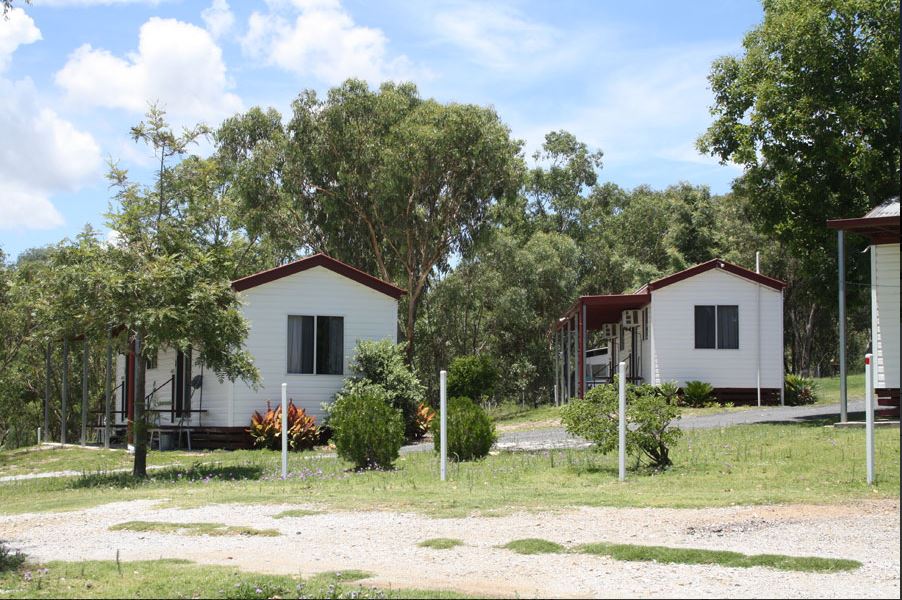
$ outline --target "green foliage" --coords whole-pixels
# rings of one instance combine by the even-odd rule
[[[424,397],[424,389],[414,372],[405,364],[403,348],[386,339],[378,341],[366,340],[358,340],[351,368],[353,376],[345,380],[338,397],[357,393],[363,389],[378,388],[391,406],[399,410],[403,414],[405,435],[407,439],[422,438],[419,407]]]
[[[274,410],[268,402],[266,412],[262,414],[256,410],[252,416],[250,427],[247,431],[254,441],[254,446],[277,450],[281,450],[282,416],[282,408],[280,403]],[[314,417],[307,415],[304,408],[299,409],[294,405],[293,400],[289,400],[288,405],[287,424],[289,449],[294,450],[305,450],[313,448],[319,440],[319,434]]]
[[[531,555],[537,554],[560,553],[565,552],[565,548],[561,545],[550,541],[538,538],[525,538],[509,542],[501,547],[520,554]]]
[[[817,401],[817,387],[813,379],[804,377],[791,373],[787,373],[785,377],[784,392],[784,401],[786,405],[793,406],[812,404]]]
[[[486,397],[491,397],[498,377],[497,371],[489,357],[482,355],[468,355],[455,358],[448,369],[447,382],[447,392],[449,396],[457,396],[470,398],[477,400]]]
[[[480,459],[487,456],[496,439],[495,427],[485,411],[470,399],[466,397],[453,397],[448,399],[447,430],[448,437],[447,450],[449,459],[457,461],[468,461]],[[434,447],[436,452],[440,451],[441,438],[440,433],[440,418],[432,420],[432,431],[434,439]]]
[[[124,531],[168,533],[191,536],[251,536],[276,537],[280,535],[279,531],[271,528],[265,529],[258,529],[247,526],[229,526],[220,523],[198,522],[177,523],[153,521],[129,521],[109,526],[110,531]]]
[[[0,540],[0,573],[8,571],[13,571],[19,568],[25,561],[25,555],[17,551],[12,551]]]
[[[417,544],[420,547],[443,550],[450,549],[464,544],[461,540],[450,538],[432,538],[423,541]]]
[[[680,410],[677,405],[676,398],[649,385],[628,385],[626,403],[627,441],[627,453],[648,459],[652,467],[663,468],[671,466],[670,450],[683,433],[672,423],[680,418]],[[596,451],[609,454],[617,449],[619,441],[619,410],[618,387],[615,377],[615,383],[597,386],[588,391],[583,399],[575,399],[561,409],[562,423],[568,432],[594,442]]]
[[[703,407],[707,405],[713,400],[714,394],[714,388],[710,383],[694,380],[692,381],[687,381],[683,387],[683,402],[686,406],[693,407]]]
[[[390,405],[383,391],[376,386],[371,385],[338,397],[331,410],[330,425],[334,431],[333,441],[339,456],[353,463],[357,469],[390,469],[398,456],[400,448],[404,442],[404,422],[401,412]]]

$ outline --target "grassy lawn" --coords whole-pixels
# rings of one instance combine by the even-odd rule
[[[369,577],[368,573],[353,571],[320,574],[306,579],[290,576],[267,575],[240,571],[234,568],[218,566],[202,566],[184,560],[161,559],[161,560],[117,563],[113,561],[53,562],[42,565],[26,565],[15,571],[0,573],[0,594],[4,598],[227,598],[235,599],[301,598],[462,598],[467,596],[451,592],[409,589],[376,589],[356,582]]]
[[[814,378],[818,399],[817,404],[832,404],[839,403],[839,377]],[[864,373],[856,373],[847,375],[847,387],[849,399],[863,399],[865,391],[864,377]]]
[[[152,472],[149,481],[137,482],[128,475],[95,473],[79,477],[30,480],[0,483],[0,514],[77,509],[120,500],[158,499],[178,508],[218,503],[291,503],[300,508],[411,510],[437,516],[459,516],[473,513],[498,514],[517,509],[550,509],[574,506],[634,506],[699,507],[743,504],[852,502],[864,498],[899,498],[900,440],[898,430],[876,431],[876,471],[879,486],[868,488],[864,482],[864,431],[821,427],[820,423],[783,425],[750,425],[687,432],[671,454],[676,467],[662,473],[632,469],[626,483],[618,483],[616,455],[603,456],[589,450],[566,450],[531,453],[501,453],[477,462],[450,465],[448,482],[442,484],[438,477],[438,462],[433,452],[415,453],[399,458],[395,471],[355,473],[342,460],[315,455],[290,456],[290,478],[279,480],[279,453],[267,451],[212,452],[192,466]]]

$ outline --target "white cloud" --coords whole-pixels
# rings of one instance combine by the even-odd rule
[[[159,4],[162,0],[33,0],[33,4],[36,6],[57,7],[61,8],[72,7],[99,6],[123,4],[148,4],[155,5]]]
[[[235,18],[226,0],[213,0],[213,4],[202,11],[201,16],[205,24],[207,29],[214,38],[219,38],[228,33],[232,28],[234,24]]]
[[[176,121],[183,119],[201,120],[211,123],[242,109],[239,96],[227,91],[231,86],[221,52],[208,31],[191,24],[172,19],[164,19],[153,17],[141,26],[139,37],[138,50],[122,59],[105,50],[93,48],[90,44],[84,44],[73,52],[64,66],[56,75],[56,83],[65,90],[69,101],[79,105],[123,109],[135,112],[144,112],[149,102],[159,101]]]
[[[338,0],[275,0],[268,2],[270,11],[266,13],[254,11],[249,18],[247,32],[240,42],[246,54],[301,76],[312,76],[332,86],[350,77],[358,77],[373,83],[389,80],[413,79],[416,75],[428,76],[426,70],[417,70],[405,55],[390,56],[387,46],[389,41],[382,30],[358,25]]]
[[[79,130],[44,104],[30,79],[11,81],[0,76],[0,155],[0,229],[44,229],[63,225],[63,218],[50,199],[54,193],[75,190],[90,178],[98,174],[101,163],[99,147],[90,134]],[[40,40],[41,36],[33,21],[20,8],[9,12],[10,20],[0,24],[0,65],[8,65],[13,52],[19,45]]]

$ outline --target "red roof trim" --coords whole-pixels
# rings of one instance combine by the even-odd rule
[[[896,243],[900,242],[900,216],[885,216],[883,217],[869,217],[827,220],[826,226],[831,229],[847,231],[868,237],[873,244]]]
[[[406,291],[392,284],[368,274],[321,252],[298,260],[233,281],[232,288],[236,291],[243,291],[267,283],[316,267],[323,267],[377,291],[396,299],[404,295]]]
[[[728,272],[772,288],[776,290],[782,290],[786,287],[786,283],[774,278],[768,277],[747,269],[720,259],[714,259],[649,283],[646,288],[650,291],[656,290],[689,278],[712,269],[718,268]]]

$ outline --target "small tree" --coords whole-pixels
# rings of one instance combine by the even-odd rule
[[[492,396],[498,377],[498,373],[488,356],[483,355],[469,355],[455,358],[451,363],[448,374],[448,394],[453,397],[465,397],[475,400]]]
[[[663,389],[648,385],[631,386],[627,386],[627,451],[631,454],[645,457],[654,468],[666,468],[672,464],[669,454],[670,449],[678,440],[683,433],[672,423],[680,418],[680,410],[670,386]],[[604,453],[612,452],[617,448],[619,439],[619,409],[618,386],[616,381],[610,385],[596,386],[587,392],[585,398],[573,401],[562,408],[562,422],[568,432],[593,442],[597,451]]]
[[[339,397],[331,408],[330,424],[334,431],[333,439],[339,456],[354,463],[357,469],[389,469],[399,455],[399,451],[404,441],[404,424],[401,412],[390,405],[384,393],[378,386],[370,385],[359,390]]]

